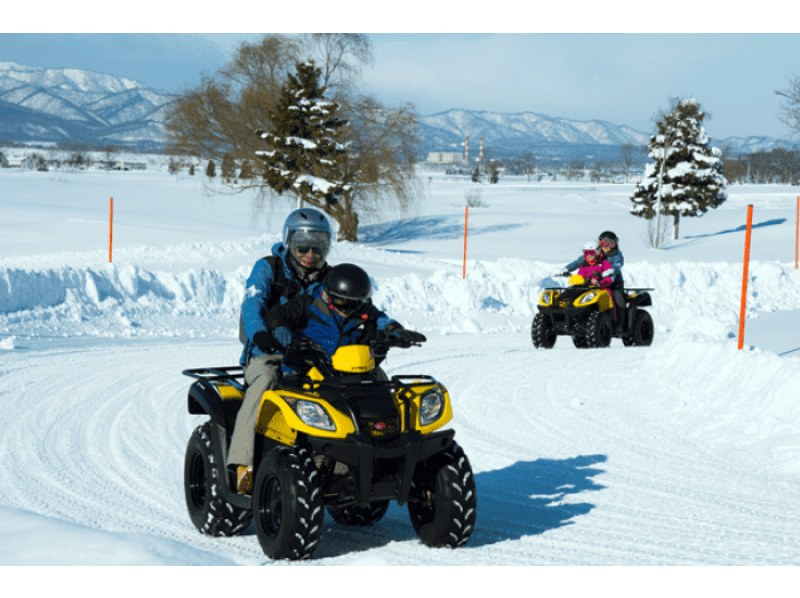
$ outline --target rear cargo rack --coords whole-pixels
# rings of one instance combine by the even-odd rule
[[[222,367],[199,368],[182,370],[182,374],[197,379],[212,382],[226,382],[238,389],[244,390],[244,370],[242,366],[220,366]]]

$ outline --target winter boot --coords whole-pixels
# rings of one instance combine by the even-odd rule
[[[252,466],[239,465],[237,468],[237,492],[240,494],[248,494],[252,492],[253,484],[253,470]]]

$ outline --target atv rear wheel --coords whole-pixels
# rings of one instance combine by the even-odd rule
[[[533,320],[531,328],[531,336],[533,344],[535,348],[552,348],[557,340],[557,333],[550,318],[541,313],[537,313]]]
[[[597,311],[589,314],[585,326],[585,335],[587,347],[592,348],[604,348],[609,346],[613,335],[613,325],[608,312],[601,312]]]
[[[251,519],[250,510],[241,508],[231,504],[222,497],[221,485],[224,484],[224,467],[220,470],[217,466],[218,460],[215,455],[214,436],[211,430],[212,422],[207,422],[195,429],[188,443],[185,458],[184,475],[185,499],[190,518],[200,532],[213,536],[231,536],[239,534],[247,528]]]
[[[476,517],[477,499],[474,478],[469,461],[459,445],[453,442],[447,449],[417,467],[412,484],[412,494],[408,504],[408,510],[413,527],[423,543],[432,547],[457,547],[467,542],[473,530]]]
[[[648,311],[638,309],[633,322],[631,333],[626,339],[626,345],[643,346],[651,346],[654,335],[654,325],[652,319]]]
[[[319,475],[309,452],[302,448],[278,447],[267,452],[258,469],[253,492],[253,513],[258,540],[265,554],[273,559],[304,559],[311,555],[321,536],[324,510]]]
[[[375,501],[366,506],[352,505],[343,507],[329,506],[327,508],[330,515],[338,524],[353,526],[367,526],[377,522],[384,516],[388,508],[389,504],[389,500]]]
[[[584,349],[589,347],[587,338],[581,331],[577,330],[573,334],[572,338],[574,346],[579,349]]]

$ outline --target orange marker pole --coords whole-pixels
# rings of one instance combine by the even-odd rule
[[[739,328],[738,349],[742,350],[744,342],[744,335],[746,308],[747,286],[748,282],[749,264],[752,224],[753,205],[748,205],[744,255],[743,274],[741,298],[740,317]]]
[[[109,239],[108,258],[108,262],[111,263],[112,261],[113,234],[113,197],[111,197],[109,204]]]
[[[468,206],[465,206],[464,234],[464,245],[463,260],[462,275],[462,279],[466,279],[466,271],[467,249],[468,225],[468,213],[469,209]]]
[[[798,269],[799,246],[800,234],[800,196],[798,196],[796,200],[796,216],[795,239],[795,269]]]

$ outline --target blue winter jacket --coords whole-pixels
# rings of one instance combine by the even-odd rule
[[[309,294],[297,296],[287,303],[277,306],[271,310],[268,316],[268,323],[276,339],[285,346],[290,345],[295,330],[319,345],[330,358],[339,346],[353,344],[366,343],[374,339],[376,331],[385,329],[392,324],[399,326],[397,322],[389,317],[369,301],[360,311],[346,317],[331,309],[321,298],[321,290],[318,286]]]
[[[290,297],[282,295],[278,298],[272,296],[276,292],[275,283],[275,274],[269,262],[265,258],[261,258],[254,265],[246,282],[245,295],[241,308],[242,324],[245,336],[243,349],[240,359],[240,365],[246,365],[252,357],[266,354],[255,345],[253,338],[256,333],[269,331],[266,320],[266,313],[269,306],[273,304],[283,304],[289,301]],[[280,242],[273,245],[271,253],[283,269],[284,279],[293,286],[292,295],[310,293],[321,288],[321,282],[324,277],[323,271],[312,281],[302,281],[287,263],[287,248]]]
[[[609,261],[614,270],[612,288],[622,288],[624,284],[623,276],[621,270],[624,264],[624,257],[618,246],[613,252],[603,255]],[[573,271],[580,267],[584,262],[583,255],[577,259],[563,267],[565,271]]]

